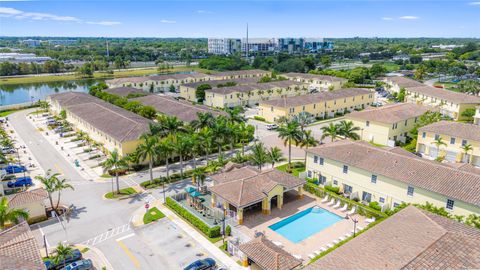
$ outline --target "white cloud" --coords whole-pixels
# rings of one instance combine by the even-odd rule
[[[403,16],[399,17],[399,19],[406,20],[416,20],[420,18],[416,16],[411,16],[407,15],[409,16]]]
[[[480,6],[480,2],[478,1],[476,2],[472,2],[468,3],[469,5],[476,6]]]
[[[381,19],[386,21],[390,21],[395,20],[391,17],[382,17]]]
[[[25,12],[17,9],[6,7],[0,7],[0,17],[11,17],[20,20],[26,19],[28,20],[43,21],[41,20],[59,21],[72,22],[92,24],[99,25],[111,26],[121,24],[120,22],[112,21],[97,21],[99,22],[91,21],[85,21],[76,17],[70,16],[61,16],[53,14],[46,13],[30,12]]]
[[[176,22],[177,21],[171,20],[162,19],[160,22],[166,24],[175,24]]]
[[[114,21],[100,21],[96,22],[92,21],[88,21],[85,23],[89,24],[98,25],[109,26],[120,25],[121,23],[122,22]]]
[[[205,10],[197,10],[196,13],[201,14],[212,14],[213,12]]]

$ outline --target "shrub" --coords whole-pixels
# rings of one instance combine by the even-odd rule
[[[225,234],[226,236],[230,236],[231,234],[231,229],[230,225],[227,225],[226,229],[225,227]]]
[[[339,193],[340,188],[339,187],[335,187],[328,185],[327,185],[324,187],[326,191],[335,192],[333,193],[339,194],[340,192]]]
[[[166,204],[174,211],[182,217],[184,218],[191,224],[197,228],[210,238],[212,238],[220,236],[220,228],[219,226],[215,226],[211,228],[205,223],[197,217],[185,209],[176,202],[176,201],[169,197],[167,197],[166,200]]]
[[[381,207],[378,202],[374,201],[369,203],[369,207],[378,211],[381,211]]]
[[[262,121],[265,122],[266,121],[264,117],[258,116],[254,116],[254,119],[258,121]]]

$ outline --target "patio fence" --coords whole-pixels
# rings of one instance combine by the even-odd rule
[[[319,187],[308,183],[304,186],[304,190],[318,197],[323,198],[328,194],[331,198],[335,198],[336,200],[340,200],[343,204],[341,205],[347,204],[349,209],[356,206],[356,213],[357,213],[363,216],[370,217],[374,217],[377,219],[384,218],[388,215],[380,211],[376,211],[360,203],[354,201],[332,192],[323,189]]]

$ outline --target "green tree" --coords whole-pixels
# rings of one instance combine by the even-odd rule
[[[73,249],[71,246],[62,244],[60,241],[54,251],[55,254],[53,258],[53,261],[55,265],[63,265],[64,269],[66,266],[66,260],[68,257],[73,255]]]
[[[169,88],[169,91],[173,93],[176,92],[176,88],[172,83]]]
[[[435,145],[437,149],[437,154],[438,152],[437,157],[438,157],[440,151],[440,147],[443,146],[445,146],[446,148],[447,144],[442,140],[444,139],[440,136],[437,137],[439,138],[437,138],[431,143]]]
[[[153,182],[153,166],[154,160],[156,160],[158,156],[158,147],[157,149],[158,140],[156,136],[152,136],[148,134],[144,134],[142,136],[141,135],[142,143],[137,146],[136,150],[136,154],[140,161],[141,160],[147,160],[148,158],[149,166],[150,182]]]
[[[468,108],[464,110],[461,114],[462,117],[465,117],[465,120],[469,122],[473,122],[473,118],[475,114],[475,108]]]
[[[302,134],[300,145],[301,148],[305,147],[305,163],[306,165],[307,154],[308,148],[317,146],[319,143],[319,141],[315,139],[313,135],[311,130],[305,130]]]
[[[228,114],[228,118],[229,122],[233,124],[236,123],[242,123],[247,121],[243,115],[242,116],[243,110],[242,108],[237,106],[237,107],[226,109],[226,110]]]
[[[195,92],[195,95],[198,102],[203,102],[205,99],[205,90],[213,89],[211,88],[213,87],[209,84],[202,84],[198,86]]]
[[[302,134],[299,124],[295,121],[291,121],[283,125],[278,128],[278,137],[284,141],[284,145],[288,145],[288,168],[291,169],[291,148],[292,142],[297,143],[301,142]]]
[[[259,170],[261,170],[263,165],[264,164],[269,161],[269,157],[266,149],[263,143],[259,142],[253,145],[251,149],[252,153],[250,157],[251,162],[258,167]]]
[[[466,158],[466,162],[469,163],[470,163],[470,158],[468,153],[473,150],[473,146],[470,144],[466,144],[461,147],[464,152],[464,157]]]
[[[61,193],[64,189],[69,189],[74,190],[74,187],[70,184],[68,183],[66,179],[58,179],[58,180],[55,186],[55,190],[57,191],[57,203],[55,209],[58,209],[60,203]]]
[[[184,174],[184,166],[183,161],[184,163],[184,158],[191,153],[192,148],[192,144],[190,139],[189,139],[188,135],[181,135],[179,136],[178,136],[176,141],[174,142],[173,143],[174,152],[179,156],[180,162],[180,174],[183,178]]]
[[[143,117],[150,119],[154,119],[157,113],[155,109],[151,106],[142,106],[138,113]]]
[[[115,173],[116,185],[116,193],[118,194],[120,193],[119,180],[119,172],[120,170],[128,168],[128,165],[127,160],[125,157],[121,157],[117,149],[114,149],[107,158],[102,164],[102,166],[105,172],[107,172],[111,170]]]
[[[271,147],[267,152],[267,157],[268,161],[272,164],[272,168],[274,168],[275,164],[283,160],[283,154],[280,148],[276,147]]]
[[[8,199],[6,196],[2,196],[0,200],[0,229],[4,229],[6,223],[13,223],[17,224],[19,223],[21,219],[26,220],[27,220],[29,216],[28,212],[22,209],[11,209],[8,204]]]
[[[57,191],[57,183],[59,180],[58,176],[61,174],[57,173],[51,174],[51,170],[48,170],[45,174],[44,176],[39,175],[35,176],[35,179],[39,180],[44,186],[44,187],[47,192],[49,199],[50,204],[52,209],[56,212],[55,204],[54,206],[53,199],[53,193]]]
[[[321,140],[323,141],[324,138],[329,137],[331,138],[331,142],[333,142],[339,135],[339,126],[336,125],[332,123],[331,123],[327,126],[325,126],[321,128],[322,133]]]
[[[345,138],[349,138],[354,140],[358,140],[361,138],[360,137],[357,132],[361,130],[359,127],[355,126],[354,125],[352,121],[347,121],[343,120],[339,123],[338,124],[338,135],[342,136]]]
[[[87,77],[93,77],[94,70],[94,66],[93,63],[89,62],[88,62],[86,63],[85,63],[80,67],[79,72],[82,76]]]
[[[168,179],[170,178],[169,171],[169,161],[172,156],[174,152],[174,148],[172,144],[172,141],[168,138],[166,138],[162,140],[157,144],[157,150],[159,154],[159,158],[163,160],[165,160],[166,174],[166,178]]]

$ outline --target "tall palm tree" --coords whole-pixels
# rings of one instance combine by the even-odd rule
[[[294,116],[293,121],[296,121],[299,125],[302,132],[303,132],[308,125],[309,123],[310,125],[312,115],[310,113],[306,112],[302,112],[297,115]]]
[[[193,176],[195,179],[196,185],[197,183],[197,188],[203,185],[206,178],[206,175],[205,168],[201,167],[199,167],[193,170]]]
[[[467,163],[470,163],[470,160],[468,152],[472,151],[473,149],[472,145],[470,144],[465,144],[465,145],[461,147],[464,152],[464,155],[467,159]]]
[[[53,193],[57,191],[57,182],[59,181],[58,176],[61,174],[57,173],[51,174],[51,170],[48,170],[45,174],[44,176],[39,175],[35,176],[35,179],[39,180],[44,186],[44,187],[47,192],[49,198],[50,204],[52,209],[56,211],[56,208],[54,207],[53,198]]]
[[[205,160],[208,161],[208,155],[210,152],[212,148],[213,142],[214,144],[213,137],[213,132],[211,128],[205,127],[206,128],[202,128],[198,134],[199,134],[199,147],[200,145],[203,149],[203,152],[205,156]]]
[[[214,125],[215,119],[211,112],[207,112],[205,113],[199,112],[197,114],[197,119],[191,122],[190,125],[197,130],[200,130],[206,127],[211,127]]]
[[[444,142],[442,137],[440,135],[439,137],[435,139],[432,143],[433,144],[436,146],[437,150],[437,158],[439,155],[441,145],[442,146],[446,146],[448,145]]]
[[[193,162],[193,169],[196,169],[197,167],[197,158],[202,152],[202,147],[200,135],[197,133],[191,133],[189,137],[190,143],[191,145],[190,154],[192,158]]]
[[[128,167],[128,163],[126,157],[121,157],[117,149],[114,149],[110,154],[106,160],[102,163],[102,166],[105,172],[112,170],[115,172],[116,184],[116,192],[120,194],[119,181],[119,170],[124,169]]]
[[[226,138],[228,133],[227,120],[223,117],[218,117],[215,122],[215,123],[211,129],[213,134],[214,141],[218,148],[218,155],[222,155],[222,145],[226,142]]]
[[[146,134],[149,136],[162,136],[164,131],[163,127],[158,123],[152,122],[150,124],[149,122],[148,130]]]
[[[242,145],[242,155],[245,155],[245,144],[253,139],[255,131],[255,130],[254,126],[245,124],[246,123],[241,123],[237,125],[237,130],[236,130],[238,137],[239,140]]]
[[[166,176],[168,180],[169,176],[169,160],[171,157],[173,153],[174,149],[172,145],[172,143],[170,139],[167,138],[162,140],[157,144],[157,150],[159,154],[159,156],[158,157],[163,160],[165,160],[166,172]]]
[[[286,124],[279,127],[278,130],[278,137],[282,139],[284,141],[284,145],[288,145],[288,167],[290,170],[291,166],[291,148],[292,142],[293,142],[297,143],[301,141],[302,132],[301,131],[298,123],[294,121],[291,121]]]
[[[6,223],[13,223],[17,224],[22,220],[20,219],[27,220],[29,216],[29,213],[23,209],[13,209],[9,208],[8,204],[8,200],[6,196],[5,196],[1,198],[0,203],[0,229],[4,228]]]
[[[338,131],[339,135],[344,136],[344,138],[349,138],[354,140],[358,140],[361,138],[360,137],[357,132],[361,130],[359,127],[355,126],[354,125],[352,121],[347,121],[343,120],[338,124]]]
[[[320,143],[314,137],[311,130],[305,130],[302,135],[302,140],[301,138],[300,146],[301,148],[305,147],[306,151],[305,152],[305,163],[306,165],[307,154],[308,148],[317,146]]]
[[[55,209],[58,209],[60,201],[61,195],[61,191],[65,189],[69,189],[74,190],[74,187],[70,184],[68,183],[66,179],[58,179],[55,186],[55,190],[57,191],[57,203]]]
[[[255,143],[252,148],[252,154],[250,157],[250,159],[254,165],[258,166],[259,170],[261,170],[263,165],[264,164],[269,161],[267,151],[263,143],[259,142],[260,143]]]
[[[242,111],[243,111],[241,107],[235,107],[233,108],[227,109],[228,117],[228,119],[231,124],[238,123],[242,123],[246,122],[246,118],[242,115]]]
[[[176,141],[173,142],[173,148],[175,153],[179,156],[180,162],[180,175],[183,177],[184,166],[183,163],[185,157],[190,153],[192,145],[188,135],[182,135],[178,136]]]
[[[71,246],[62,244],[60,241],[54,251],[55,252],[55,256],[53,257],[53,261],[55,265],[58,265],[63,264],[64,268],[63,266],[64,270],[66,266],[66,260],[68,257],[73,255],[73,249]]]
[[[136,150],[137,156],[138,156],[140,160],[147,160],[148,158],[149,166],[150,182],[153,182],[153,164],[158,155],[158,152],[156,146],[158,142],[158,140],[156,136],[151,136],[147,134],[145,134],[140,137],[143,139],[143,142],[137,146]]]
[[[267,151],[267,155],[268,161],[272,164],[272,168],[274,168],[275,163],[279,162],[283,160],[283,154],[280,148],[276,147],[272,147]]]
[[[163,127],[164,132],[163,137],[168,136],[174,136],[174,138],[177,134],[185,131],[185,127],[183,122],[176,117],[174,116],[173,116],[162,115],[158,117],[159,124]]]
[[[339,127],[336,125],[332,123],[331,123],[327,126],[325,126],[321,128],[322,132],[321,140],[322,140],[327,137],[330,137],[332,142],[338,137],[339,133]]]

